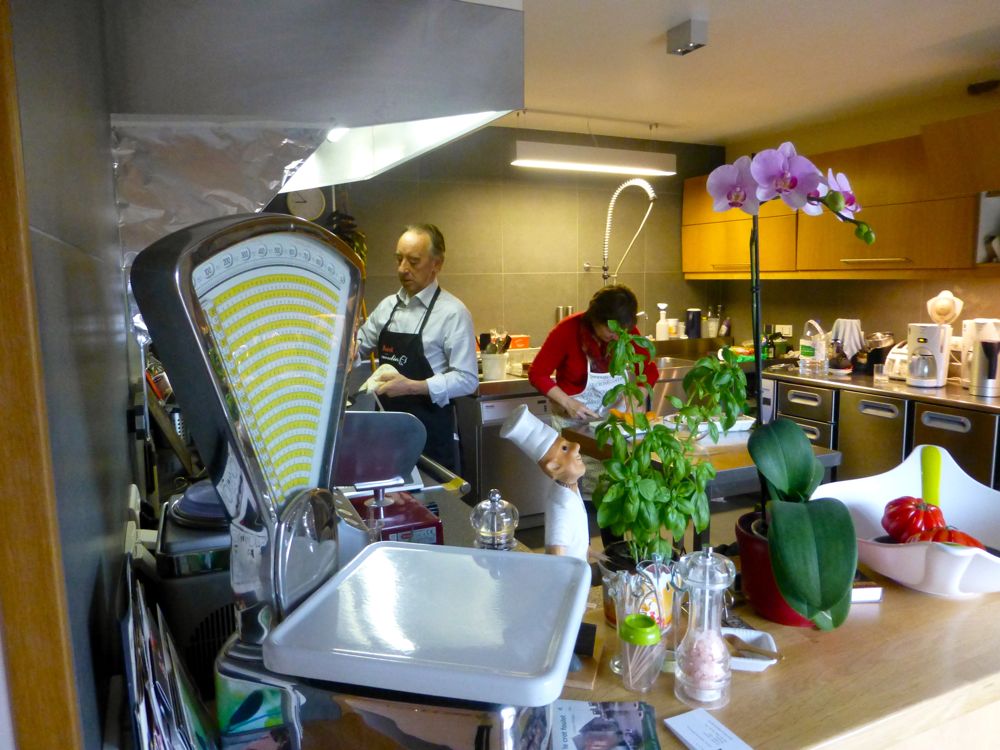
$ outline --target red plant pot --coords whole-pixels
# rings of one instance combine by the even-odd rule
[[[748,513],[739,518],[735,528],[740,558],[742,590],[755,611],[764,618],[780,624],[802,627],[812,627],[813,623],[792,609],[783,598],[778,589],[772,569],[767,539],[752,531],[752,524],[761,517],[759,513]]]

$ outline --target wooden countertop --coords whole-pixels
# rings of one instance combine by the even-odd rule
[[[908,748],[937,748],[963,742],[967,748],[994,747],[1000,715],[1000,652],[994,639],[1000,612],[1000,596],[988,595],[972,600],[943,599],[909,590],[872,573],[886,587],[882,603],[855,604],[843,626],[830,632],[778,625],[757,617],[745,606],[735,611],[753,626],[771,633],[785,658],[760,673],[734,672],[729,705],[711,713],[755,750]],[[614,629],[604,623],[600,587],[593,588],[586,620],[603,629],[606,644],[594,690],[565,688],[562,698],[597,701],[646,701],[655,708],[660,742],[664,750],[684,747],[662,724],[663,719],[691,709],[673,697],[674,675],[662,673],[651,691],[643,695],[626,691],[607,665],[618,646]]]

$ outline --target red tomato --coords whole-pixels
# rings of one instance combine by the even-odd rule
[[[886,505],[882,520],[882,526],[893,539],[899,542],[905,542],[912,536],[925,530],[946,526],[942,512],[938,506],[925,503],[922,499],[909,496],[902,496],[891,501]]]
[[[925,541],[951,543],[961,545],[981,548],[985,549],[984,545],[973,537],[953,527],[940,527],[922,531],[906,540],[907,543]]]

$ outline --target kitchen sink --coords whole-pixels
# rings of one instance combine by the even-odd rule
[[[683,379],[696,363],[692,360],[665,356],[657,358],[656,363],[659,370],[659,377],[653,388],[651,409],[659,415],[666,415],[676,411],[668,399],[671,395],[684,399]]]
[[[696,363],[692,360],[666,356],[657,358],[656,363],[659,370],[659,381],[682,379],[686,374]]]

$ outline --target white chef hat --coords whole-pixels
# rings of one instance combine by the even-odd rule
[[[500,430],[500,436],[513,442],[533,461],[537,463],[546,453],[558,436],[558,432],[550,426],[540,420],[528,410],[527,405],[521,404],[510,415],[505,421]]]

